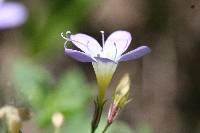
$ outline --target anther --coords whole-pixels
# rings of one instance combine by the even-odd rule
[[[99,31],[103,34],[104,34],[104,31]]]
[[[71,33],[71,31],[66,31],[66,35],[70,35]]]

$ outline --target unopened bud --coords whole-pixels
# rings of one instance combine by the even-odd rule
[[[120,108],[113,104],[112,103],[109,109],[109,112],[107,118],[107,123],[110,124],[114,121],[119,112]]]
[[[24,113],[19,110],[19,109],[12,106],[4,106],[6,107],[2,107],[0,110],[0,119],[1,119],[5,118],[8,129],[9,132],[12,133],[19,133],[20,129],[22,126],[22,122],[24,119],[20,117],[24,114]],[[26,121],[28,119],[27,117]]]
[[[125,74],[122,78],[117,86],[114,96],[114,104],[120,108],[122,107],[129,101],[128,98],[130,87],[130,78],[128,74]]]
[[[63,114],[59,112],[55,112],[57,113],[54,113],[52,117],[52,121],[53,125],[57,128],[61,127],[62,123],[63,125],[64,118]]]
[[[110,107],[109,110],[108,116],[107,119],[107,123],[110,124],[114,121],[118,114],[121,108],[126,105],[129,101],[128,99],[128,95],[130,87],[130,79],[128,74],[125,74],[122,78],[117,86],[116,90],[114,94],[113,102]]]

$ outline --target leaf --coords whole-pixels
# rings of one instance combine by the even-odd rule
[[[43,109],[38,114],[38,120],[37,120],[40,126],[47,126],[51,120],[51,117],[54,112],[62,112],[65,116],[66,119],[70,118],[80,113],[88,108],[88,102],[90,97],[91,99],[91,86],[84,80],[85,78],[80,70],[76,69],[68,71],[64,73],[55,89],[47,96]]]
[[[12,71],[12,79],[13,83],[18,95],[21,99],[22,100],[27,101],[35,108],[39,108],[43,106],[43,102],[45,98],[45,95],[49,88],[50,89],[51,89],[53,85],[53,79],[49,73],[43,68],[25,59],[20,59],[22,60],[18,60],[14,63]]]

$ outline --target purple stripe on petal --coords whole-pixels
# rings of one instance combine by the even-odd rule
[[[122,53],[126,51],[131,42],[132,38],[130,33],[126,31],[124,31],[118,30],[120,31],[116,31],[111,34],[107,39],[103,48],[103,51],[102,56],[105,57],[109,58],[113,60],[114,60],[122,55]]]
[[[95,59],[84,53],[79,51],[66,48],[65,49],[65,55],[67,55],[81,62],[95,62]]]
[[[71,40],[70,40],[75,46],[79,48],[86,53],[92,56],[96,56],[97,54],[101,52],[102,48],[98,42],[97,40],[90,36],[85,34],[79,33],[78,34],[72,35],[70,37]]]
[[[120,57],[119,62],[124,61],[132,60],[137,59],[151,52],[151,49],[149,47],[145,46],[141,46],[137,48],[121,56],[121,59]]]

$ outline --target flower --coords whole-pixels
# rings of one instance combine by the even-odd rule
[[[26,21],[27,17],[27,11],[25,7],[21,4],[17,2],[6,2],[0,1],[0,29],[4,29],[16,27],[21,25]]]
[[[116,31],[111,34],[104,43],[104,33],[105,32],[101,31],[102,35],[102,41],[103,47],[100,46],[96,39],[85,34],[80,33],[73,35],[72,36],[70,31],[67,31],[65,37],[61,32],[62,37],[66,40],[64,48],[65,48],[65,54],[70,56],[75,59],[81,62],[97,62],[98,59],[105,61],[115,62],[116,63],[124,61],[133,60],[141,57],[145,55],[151,51],[149,47],[145,46],[141,46],[123,55],[122,55],[127,49],[131,42],[132,38],[130,33],[126,31]],[[83,51],[83,52],[67,48],[66,44],[68,43],[66,42],[71,42],[77,47]]]
[[[59,128],[60,128],[64,121],[64,117],[62,113],[58,112],[55,112],[52,117],[52,122],[54,126],[54,127]]]
[[[81,62],[92,62],[92,64],[96,74],[99,90],[99,100],[102,101],[104,97],[106,88],[107,88],[119,62],[120,62],[137,59],[147,54],[151,51],[149,47],[145,46],[141,46],[131,51],[124,54],[123,54],[127,49],[131,42],[132,38],[130,33],[126,31],[119,30],[114,32],[109,36],[105,42],[104,41],[104,31],[101,31],[102,37],[102,48],[100,45],[97,40],[90,36],[85,34],[80,33],[73,35],[72,35],[70,31],[67,31],[65,36],[62,32],[61,35],[66,41],[64,44],[65,54]],[[67,42],[71,42],[83,52],[76,50],[71,49],[67,47]]]
[[[113,102],[110,107],[109,110],[108,116],[107,119],[107,123],[110,124],[111,124],[118,114],[121,108],[123,108],[130,100],[128,98],[130,87],[130,79],[128,74],[125,74],[120,81],[115,91],[114,95]]]
[[[0,119],[2,119],[6,121],[7,126],[9,133],[19,133],[22,126],[22,122],[29,119],[30,118],[30,114],[29,110],[28,110],[24,108],[18,108],[11,106],[5,106],[1,108],[0,109]]]
[[[52,122],[55,129],[54,128],[55,132],[54,130],[55,133],[60,133],[60,129],[64,121],[64,117],[62,113],[60,112],[55,112],[52,116]]]

